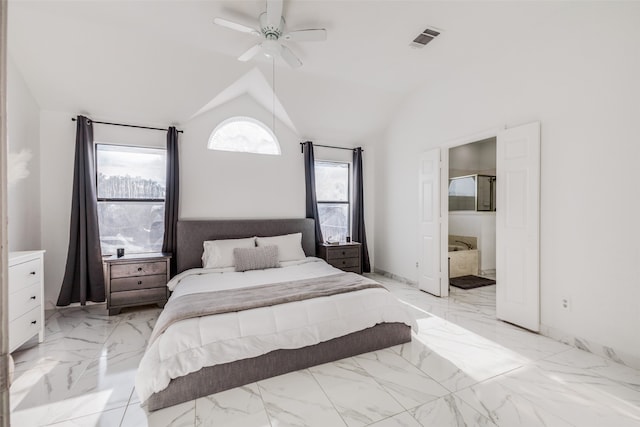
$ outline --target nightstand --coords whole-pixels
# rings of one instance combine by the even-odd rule
[[[103,259],[105,286],[109,315],[119,314],[122,308],[155,303],[162,308],[168,299],[168,291],[166,284],[170,277],[170,271],[169,262],[172,254],[162,253],[146,253],[142,254],[128,254],[119,258],[113,256]]]
[[[326,261],[331,265],[344,271],[353,272],[360,274],[362,274],[361,258],[361,244],[357,242],[352,242],[348,243],[333,244],[321,243],[318,247],[318,256]]]

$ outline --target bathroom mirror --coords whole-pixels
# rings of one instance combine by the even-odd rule
[[[495,211],[495,176],[474,174],[465,176],[456,177],[449,179],[449,187],[448,191],[449,205],[449,211]]]

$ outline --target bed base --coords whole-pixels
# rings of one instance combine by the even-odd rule
[[[149,411],[153,411],[268,378],[294,371],[389,347],[411,341],[411,327],[402,323],[381,323],[367,329],[298,349],[281,349],[256,357],[203,368],[196,372],[172,380],[166,389],[154,394],[145,402]]]

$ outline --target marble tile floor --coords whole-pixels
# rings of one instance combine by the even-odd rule
[[[410,343],[294,372],[205,397],[151,413],[141,408],[134,387],[135,371],[159,311],[152,307],[140,307],[110,318],[102,305],[63,309],[48,313],[45,343],[15,353],[16,371],[11,391],[12,426],[90,426],[121,427],[168,426],[274,427],[293,426],[404,427],[436,426],[581,426],[640,426],[640,371],[613,363],[600,357],[498,321],[489,304],[473,305],[473,293],[481,300],[489,295],[491,289],[481,288],[471,294],[452,293],[449,299],[435,298],[408,285],[381,276],[373,275],[403,301],[416,318],[419,328]]]
[[[483,313],[495,317],[496,295],[496,285],[490,285],[466,290],[451,286],[449,289],[449,299],[461,305],[474,307]],[[495,279],[495,277],[481,276],[484,277]]]

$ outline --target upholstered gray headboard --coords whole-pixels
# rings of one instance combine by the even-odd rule
[[[202,267],[201,257],[203,250],[203,242],[207,240],[242,238],[257,236],[265,237],[302,232],[302,246],[307,256],[315,256],[316,252],[315,229],[315,223],[313,219],[304,218],[300,219],[228,220],[179,220],[177,224],[177,254],[175,254],[178,273],[191,268]]]

